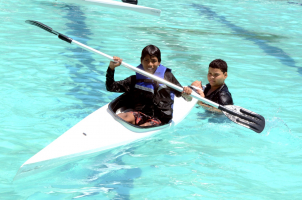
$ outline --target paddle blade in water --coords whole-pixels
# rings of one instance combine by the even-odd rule
[[[228,105],[224,106],[220,106],[220,108],[218,109],[222,110],[225,115],[231,120],[236,123],[252,130],[258,133],[261,133],[263,130],[265,126],[265,121],[264,117],[258,114],[238,106],[231,105]]]

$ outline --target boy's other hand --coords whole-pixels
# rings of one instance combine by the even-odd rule
[[[113,57],[114,61],[110,61],[109,67],[113,70],[117,67],[121,65],[122,61],[122,59],[118,57],[114,56]]]
[[[202,97],[204,98],[205,96],[203,92],[202,83],[201,81],[196,81],[198,80],[194,81],[191,85],[197,87],[201,89],[202,90],[197,90],[196,92]]]
[[[183,87],[183,90],[182,95],[186,101],[191,101],[192,99],[193,98],[189,95],[192,93],[192,89],[188,87]]]
[[[195,86],[201,88],[202,88],[202,82],[200,81],[196,81],[198,80],[195,81],[190,85]]]
[[[188,94],[186,95],[190,95],[192,93],[192,89],[188,87],[183,87],[183,93]]]
[[[201,89],[196,91],[200,96],[204,98],[205,96],[203,92],[202,83],[201,81],[194,81],[191,85],[196,87]]]

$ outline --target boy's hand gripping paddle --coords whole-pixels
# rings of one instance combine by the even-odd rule
[[[238,124],[245,127],[250,129],[258,133],[262,132],[265,126],[265,121],[264,117],[260,115],[246,109],[233,105],[229,105],[223,106],[202,97],[196,93],[192,93],[191,96],[203,102],[221,110],[229,119]],[[114,61],[112,56],[110,56],[90,47],[85,45],[70,38],[58,32],[38,21],[26,20],[26,23],[39,27],[57,36],[62,40],[75,45],[92,52],[103,56],[107,58],[112,61]],[[125,66],[125,67],[143,75],[152,79],[168,86],[182,93],[183,88],[173,84],[165,80],[130,65],[122,61],[121,65]]]

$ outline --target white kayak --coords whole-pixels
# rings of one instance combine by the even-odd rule
[[[173,118],[171,123],[162,126],[150,127],[142,127],[130,124],[124,121],[117,116],[116,113],[120,112],[120,107],[124,107],[120,103],[121,96],[92,113],[62,135],[50,144],[28,160],[21,166],[16,175],[14,180],[31,175],[35,174],[39,172],[65,164],[69,162],[95,155],[103,151],[109,150],[115,147],[131,143],[132,142],[155,134],[163,130],[167,130],[171,127],[181,122],[189,113],[194,107],[198,100],[194,98],[188,102],[181,97],[179,98],[175,97]]]
[[[161,10],[153,8],[136,5],[128,3],[119,2],[110,0],[60,0],[60,1],[68,3],[76,3],[82,5],[87,5],[100,6],[112,8],[124,9],[151,15],[160,16],[161,12]]]

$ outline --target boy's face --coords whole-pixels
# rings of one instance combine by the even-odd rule
[[[157,57],[155,56],[146,55],[141,61],[141,65],[142,64],[145,71],[149,73],[154,74],[154,73],[159,65],[160,65],[160,62],[159,62]]]
[[[209,67],[208,75],[207,75],[209,83],[210,83],[211,87],[219,87],[224,84],[224,82],[227,77],[227,72],[223,73],[220,69],[216,68],[213,68]]]

